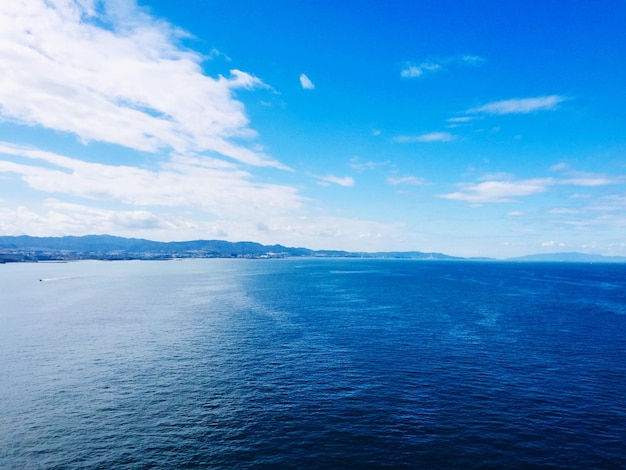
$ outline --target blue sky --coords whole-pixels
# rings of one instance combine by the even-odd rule
[[[0,234],[50,236],[102,233],[159,240],[217,239],[258,241],[319,249],[436,251],[455,255],[506,257],[538,252],[575,251],[626,256],[626,32],[626,1],[400,1],[379,2],[210,0],[157,1],[27,0],[0,4]]]

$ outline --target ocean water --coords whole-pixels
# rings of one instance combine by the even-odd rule
[[[0,469],[54,468],[534,468],[626,468],[626,265],[594,264],[535,264],[326,259],[244,260],[210,259],[206,260],[49,263],[0,265]]]

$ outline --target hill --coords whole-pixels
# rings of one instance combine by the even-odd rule
[[[117,237],[108,235],[89,235],[85,236],[42,237],[22,236],[0,236],[0,262],[100,259],[105,260],[123,260],[136,259],[151,260],[181,258],[272,258],[309,256],[318,257],[344,257],[443,260],[464,259],[439,253],[425,253],[417,251],[405,252],[385,252],[371,253],[325,250],[312,250],[305,248],[286,247],[281,245],[264,245],[253,242],[231,242],[220,240],[199,240],[179,242],[161,242],[142,239]]]

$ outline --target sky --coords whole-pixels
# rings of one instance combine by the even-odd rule
[[[140,0],[15,0],[0,3],[0,235],[51,236],[105,234],[165,241],[213,239],[352,251],[417,251],[502,258],[534,253],[573,251],[626,256],[626,0],[473,1],[407,0],[344,2],[333,0]]]

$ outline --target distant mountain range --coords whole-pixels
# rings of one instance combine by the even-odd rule
[[[109,260],[157,260],[183,258],[265,258],[310,257],[389,258],[398,259],[437,260],[465,260],[496,261],[491,258],[465,258],[450,256],[445,254],[415,251],[401,252],[355,252],[331,250],[313,250],[305,248],[286,247],[282,245],[264,245],[253,242],[231,242],[220,240],[199,240],[179,242],[161,242],[142,239],[117,237],[108,235],[90,235],[84,236],[46,237],[16,236],[0,236],[0,262],[43,261],[64,261],[88,259]],[[626,257],[610,257],[579,253],[551,253],[523,256],[506,260],[518,262],[626,262]]]
[[[460,258],[437,253],[425,253],[417,251],[369,253],[286,247],[281,245],[264,245],[253,242],[231,242],[220,240],[200,240],[180,242],[160,242],[142,239],[116,237],[107,235],[87,235],[89,236],[42,237],[20,236],[0,236],[0,261],[40,261],[94,259],[110,260],[135,259],[151,260],[181,258],[271,258],[294,257],[349,257],[394,258],[451,260]]]

